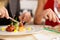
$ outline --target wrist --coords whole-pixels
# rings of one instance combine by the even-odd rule
[[[41,24],[42,22],[43,17],[39,15],[35,15],[34,20],[34,24]]]

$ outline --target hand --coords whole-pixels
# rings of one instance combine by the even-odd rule
[[[31,16],[30,12],[23,12],[25,13],[21,13],[23,14],[19,16],[19,20],[23,22],[29,23],[31,20]]]
[[[0,18],[4,18],[4,17],[8,19],[9,17],[7,9],[5,7],[1,7],[3,8],[0,8]]]
[[[42,14],[41,15],[43,16],[40,16],[46,18],[44,19],[49,19],[49,21],[58,22],[59,22],[59,20],[55,13],[49,8],[49,9],[44,10]]]

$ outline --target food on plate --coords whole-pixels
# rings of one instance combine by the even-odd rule
[[[7,30],[3,27],[0,29],[3,31]]]
[[[6,29],[7,30],[5,31],[12,32],[16,29],[15,28],[13,25],[9,25]]]
[[[14,32],[18,32],[19,31],[15,29]]]
[[[25,28],[22,22],[20,22],[18,26],[17,22],[15,25],[11,24],[6,27],[8,28],[3,28],[2,26],[1,30],[3,31],[12,32],[23,32],[27,30],[30,31],[33,29],[30,27],[26,28],[26,26]]]
[[[22,31],[20,32],[26,31],[26,29],[21,21],[19,25],[18,31]]]
[[[30,31],[33,29],[30,27],[28,27],[27,30]]]
[[[22,32],[26,31],[26,28],[22,27],[21,28],[20,26],[18,30]]]
[[[20,22],[19,25],[19,27],[16,23],[15,26],[13,24],[9,25],[6,29],[6,31],[11,32],[13,32],[24,31],[26,30],[22,22]]]

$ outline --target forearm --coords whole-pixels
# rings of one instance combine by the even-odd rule
[[[43,1],[39,0],[38,3],[38,4],[35,15],[34,20],[34,24],[41,24],[41,20],[42,20],[41,14],[43,11],[44,5]]]

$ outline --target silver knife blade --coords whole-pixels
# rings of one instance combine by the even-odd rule
[[[10,17],[8,18],[15,22],[20,23],[14,19]]]

